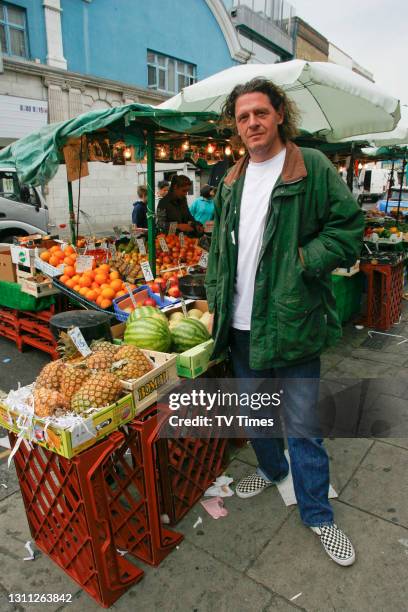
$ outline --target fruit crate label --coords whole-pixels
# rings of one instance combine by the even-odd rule
[[[34,263],[35,263],[35,267],[48,276],[52,277],[56,277],[62,275],[64,271],[64,264],[62,264],[58,267],[51,266],[51,265],[44,261],[39,258],[35,258]]]
[[[91,350],[88,345],[82,333],[78,327],[74,327],[74,328],[68,331],[68,333],[79,352],[85,357],[89,356],[91,354]]]
[[[180,247],[183,248],[184,248],[185,244],[184,234],[185,233],[181,232],[179,234]]]
[[[93,438],[96,438],[97,434],[97,431],[93,424],[92,419],[87,419],[86,424],[81,424],[75,425],[71,432],[71,442],[72,448],[80,447],[83,443],[87,442]]]
[[[199,261],[198,264],[200,266],[204,268],[207,268],[208,264],[208,255],[209,255],[207,251],[203,251]]]
[[[94,256],[81,255],[77,257],[76,262],[76,273],[81,273],[90,270],[92,270],[94,260]]]
[[[160,247],[163,252],[169,252],[169,249],[165,239],[162,237],[160,237],[159,240]]]
[[[11,245],[10,250],[13,264],[20,264],[26,266],[30,266],[30,250],[24,247],[20,247],[16,245]]]
[[[150,265],[148,261],[144,261],[140,263],[140,264],[142,271],[144,277],[147,282],[153,280],[154,278]]]
[[[168,234],[174,234],[176,232],[177,228],[177,222],[171,222],[169,225],[169,229]]]
[[[143,238],[139,238],[136,240],[140,254],[145,255],[146,255],[146,250],[145,243]]]

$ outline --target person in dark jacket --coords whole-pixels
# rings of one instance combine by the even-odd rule
[[[272,389],[277,380],[288,444],[295,495],[303,523],[319,536],[325,552],[340,566],[350,566],[355,560],[354,549],[348,537],[334,522],[333,510],[329,501],[329,459],[323,444],[317,406],[319,396],[320,354],[324,347],[340,338],[341,330],[331,289],[331,271],[345,262],[349,265],[357,259],[361,250],[364,225],[363,215],[347,187],[329,160],[317,150],[297,147],[291,140],[296,134],[298,111],[280,88],[265,79],[258,78],[234,88],[225,103],[224,117],[234,125],[248,152],[227,174],[220,183],[215,200],[215,220],[206,279],[208,306],[213,315],[214,358],[229,348],[237,384],[252,392],[258,388],[261,377]],[[273,428],[261,437],[258,430],[247,431],[259,463],[257,471],[237,483],[236,492],[240,498],[250,498],[285,479],[289,472],[282,433]]]
[[[140,228],[148,228],[147,217],[147,188],[144,184],[137,187],[137,194],[139,199],[133,204],[132,217],[132,224],[133,224]]]
[[[159,201],[157,209],[157,224],[160,232],[168,233],[170,223],[177,222],[177,230],[182,232],[189,233],[197,232],[202,234],[203,230],[202,225],[196,222],[189,209],[187,201],[187,195],[191,187],[192,183],[188,177],[184,175],[173,175],[168,194]]]

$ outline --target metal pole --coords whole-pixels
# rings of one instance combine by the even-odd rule
[[[148,251],[149,261],[153,276],[156,276],[156,261],[155,238],[155,138],[154,131],[148,129],[147,134],[147,186],[148,196],[147,207],[148,229]]]
[[[74,207],[72,187],[72,182],[67,181],[68,192],[69,214],[69,223],[72,243],[75,247],[76,243],[76,235],[75,218]]]
[[[400,185],[398,197],[397,216],[397,220],[396,224],[398,228],[399,226],[399,218],[401,199],[402,197],[403,179],[407,162],[406,157],[404,156],[402,164],[401,180]]]
[[[387,198],[385,210],[385,214],[387,214],[388,209],[388,205],[391,192],[394,178],[394,168],[395,160],[392,160],[392,165],[390,173],[389,184],[387,191]]]
[[[347,172],[347,184],[351,192],[353,192],[354,167],[354,141],[351,146],[350,159],[349,166]]]

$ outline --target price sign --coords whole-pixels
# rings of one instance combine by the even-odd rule
[[[78,327],[74,327],[74,328],[68,331],[68,333],[79,352],[85,357],[89,356],[91,354],[91,350],[88,345],[82,333]]]
[[[139,238],[136,240],[140,254],[144,255],[146,254],[146,250],[145,243],[143,238]]]
[[[168,233],[170,234],[174,234],[176,232],[177,228],[177,222],[171,222],[169,225],[169,229]]]
[[[209,253],[207,251],[203,251],[199,261],[198,264],[200,266],[204,268],[207,268],[208,264],[208,257]]]
[[[34,263],[35,263],[35,267],[48,276],[52,277],[56,277],[62,275],[64,270],[64,264],[61,265],[57,268],[45,262],[39,258],[35,258]]]
[[[185,244],[185,239],[184,234],[185,233],[181,232],[179,234],[180,247],[183,248],[184,248]]]
[[[81,255],[77,257],[76,262],[76,271],[77,273],[81,273],[90,270],[92,270],[94,260],[94,256]]]
[[[159,241],[160,247],[163,252],[169,252],[169,249],[165,239],[161,236],[159,239]]]
[[[86,247],[86,251],[89,250],[95,250],[95,243],[93,242],[88,242]]]
[[[150,281],[154,279],[150,265],[148,261],[145,261],[140,263],[140,264],[144,278],[145,278],[146,282]]]

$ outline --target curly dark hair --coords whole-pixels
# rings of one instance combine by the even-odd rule
[[[284,118],[283,123],[278,126],[279,134],[283,142],[294,139],[299,134],[300,113],[295,103],[289,99],[285,92],[271,81],[262,77],[257,77],[243,84],[236,85],[227,98],[222,109],[222,125],[236,131],[235,118],[235,108],[238,97],[250,93],[259,92],[267,95],[274,109],[278,111],[283,107]]]

